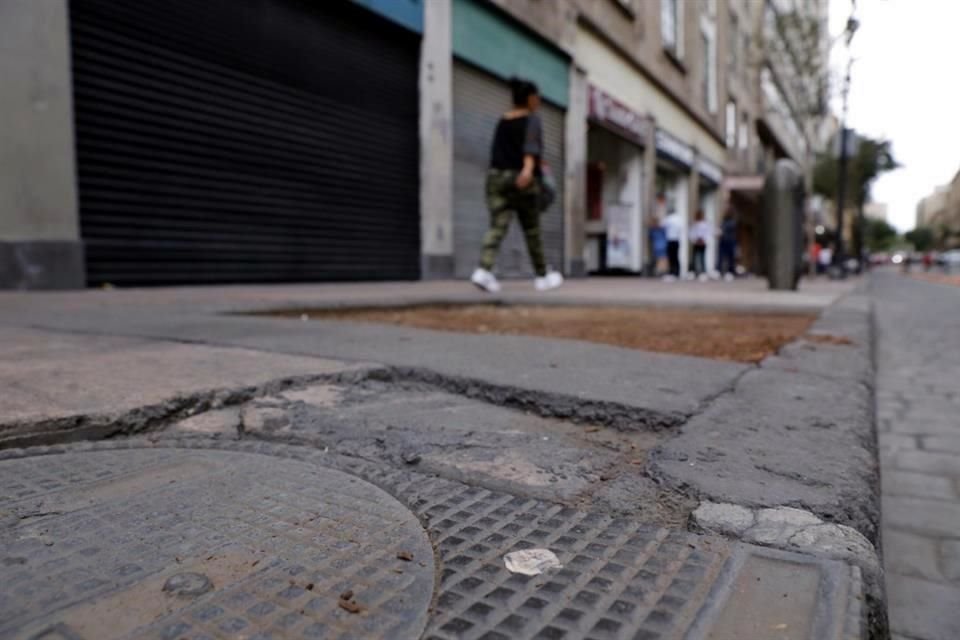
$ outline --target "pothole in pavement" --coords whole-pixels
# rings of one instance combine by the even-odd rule
[[[806,332],[816,318],[816,314],[798,313],[736,312],[701,309],[612,306],[479,304],[444,304],[402,307],[338,309],[303,309],[256,313],[305,320],[328,320],[400,325],[425,329],[480,334],[522,335],[580,340],[641,350],[694,356],[755,364]]]
[[[577,424],[482,402],[422,385],[368,380],[354,384],[318,384],[251,401],[244,405],[195,415],[171,427],[175,431],[243,437],[304,444],[323,450],[439,476],[477,486],[584,508],[603,508],[671,526],[682,526],[696,502],[658,487],[645,473],[648,452],[670,435],[662,431],[623,432],[592,425]]]

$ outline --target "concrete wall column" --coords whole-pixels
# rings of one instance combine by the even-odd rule
[[[586,73],[572,65],[570,71],[570,92],[569,107],[565,118],[564,181],[564,221],[565,247],[564,251],[565,263],[564,268],[567,275],[576,277],[583,276],[586,271],[584,256],[584,250],[586,239],[586,179],[588,133],[588,94]]]
[[[67,0],[1,0],[0,5],[0,288],[15,289],[81,288],[85,282],[83,251],[79,236],[73,122],[72,90]]]
[[[653,216],[657,215],[656,204],[656,175],[657,163],[656,140],[656,120],[650,115],[649,126],[644,147],[643,170],[643,178],[644,218],[642,222],[642,235],[645,247],[644,255],[648,257],[648,264],[653,256],[649,242],[649,231]]]
[[[684,238],[681,250],[681,273],[685,276],[689,271],[689,267],[692,255],[689,231],[696,218],[696,213],[700,206],[700,199],[699,194],[700,186],[699,163],[699,153],[694,148],[694,158],[690,170],[688,184],[688,199],[686,213],[686,226]]]
[[[452,15],[451,0],[430,0],[424,3],[424,29],[421,48],[420,75],[420,138],[421,144],[420,167],[421,263],[421,277],[425,279],[450,278],[454,272],[453,211],[453,175],[452,82]]]

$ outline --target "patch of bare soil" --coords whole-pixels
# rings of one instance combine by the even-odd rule
[[[406,308],[309,311],[309,318],[357,322],[386,323],[426,329],[481,334],[523,335],[581,340],[635,349],[750,363],[758,362],[808,330],[816,315],[718,312],[708,310],[616,307],[477,305],[438,305]],[[302,312],[297,310],[283,315],[300,316]]]

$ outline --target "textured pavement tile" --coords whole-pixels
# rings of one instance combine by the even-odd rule
[[[905,497],[910,496],[922,498],[935,498],[953,501],[960,501],[960,495],[955,491],[953,479],[943,476],[892,469],[884,469],[882,475],[882,485],[884,495]]]
[[[915,534],[887,527],[883,536],[883,549],[886,567],[887,571],[901,575],[917,577],[937,582],[942,581],[943,577],[940,568],[940,557],[938,551],[938,539]]]
[[[960,636],[960,589],[920,579],[894,574],[887,574],[887,591],[891,622],[891,631],[924,640],[957,640]]]
[[[960,530],[960,503],[953,503],[940,500],[928,500],[912,497],[904,497],[884,496],[882,508],[884,521],[886,525],[905,530],[941,537],[952,537],[957,535]]]
[[[942,453],[922,451],[897,451],[895,457],[897,468],[905,470],[925,473],[960,477],[960,455],[949,453]]]
[[[927,450],[934,452],[947,452],[956,454],[960,454],[960,435],[952,436],[942,435],[944,436],[928,436],[921,438],[924,451]],[[958,432],[960,432],[960,425],[958,425]]]
[[[954,539],[952,540],[944,540],[940,542],[940,556],[942,573],[947,579],[956,585],[960,585],[960,540]],[[960,537],[960,529],[956,534]]]

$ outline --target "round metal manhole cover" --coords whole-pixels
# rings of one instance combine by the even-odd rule
[[[0,638],[84,639],[143,638],[170,640],[212,638],[401,638],[421,635],[434,588],[435,569],[430,541],[414,514],[385,492],[353,476],[301,462],[250,453],[190,449],[125,449],[66,453],[0,461]]]

